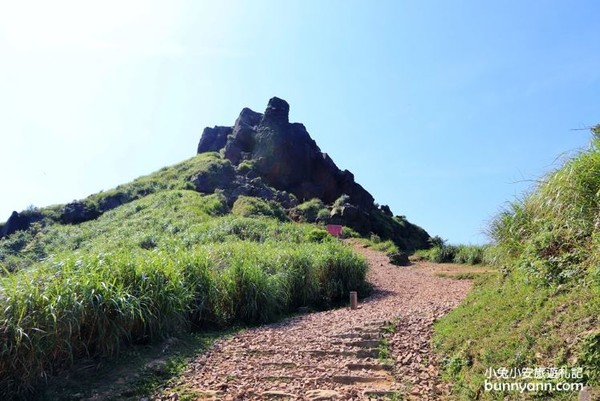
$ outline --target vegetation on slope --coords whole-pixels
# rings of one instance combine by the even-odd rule
[[[71,364],[80,357],[115,355],[123,345],[150,341],[190,327],[223,326],[237,322],[256,323],[271,321],[302,306],[323,307],[345,299],[349,291],[363,287],[367,264],[347,247],[328,236],[315,236],[313,225],[286,223],[267,217],[246,218],[223,213],[228,210],[223,197],[217,194],[204,196],[192,191],[170,190],[153,194],[105,213],[99,219],[76,225],[40,224],[20,236],[20,244],[12,236],[0,242],[3,250],[13,250],[8,263],[19,266],[18,258],[29,258],[29,268],[6,274],[0,279],[0,344],[0,394],[7,399],[24,393],[46,376]]]
[[[444,358],[447,375],[455,382],[455,395],[461,399],[576,399],[578,393],[547,390],[528,393],[505,391],[485,391],[484,384],[486,368],[532,368],[541,367],[563,369],[570,373],[572,369],[583,368],[583,378],[560,378],[541,381],[550,382],[576,382],[596,386],[600,385],[600,222],[600,125],[593,130],[594,136],[590,149],[565,162],[563,166],[544,179],[533,192],[520,201],[513,203],[492,222],[490,232],[495,244],[488,252],[490,259],[502,270],[502,275],[483,277],[462,305],[436,325],[435,344]]]
[[[487,263],[488,250],[489,246],[467,245],[448,245],[440,236],[435,236],[430,240],[432,247],[428,249],[418,250],[414,253],[414,258],[418,260],[427,260],[436,263],[453,263],[473,265]]]

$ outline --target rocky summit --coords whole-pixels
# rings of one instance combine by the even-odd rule
[[[383,239],[391,239],[405,252],[429,247],[429,235],[421,228],[409,222],[402,216],[395,216],[387,205],[375,205],[373,196],[354,180],[354,176],[350,171],[339,169],[331,158],[321,150],[301,123],[289,123],[289,103],[275,96],[270,100],[264,113],[259,113],[244,107],[232,127],[218,126],[204,129],[198,145],[196,157],[105,192],[91,195],[84,199],[40,209],[32,208],[19,213],[14,212],[5,224],[0,224],[0,238],[8,237],[16,232],[50,224],[75,225],[97,219],[108,211],[160,191],[179,189],[192,190],[204,194],[216,194],[223,202],[224,211],[239,212],[244,209],[263,210],[262,215],[266,214],[282,219],[313,223],[342,225],[350,227],[363,236],[375,235]]]
[[[198,146],[198,153],[220,151],[235,166],[248,165],[253,167],[253,172],[264,179],[265,183],[277,189],[294,194],[301,201],[317,198],[328,204],[333,202],[344,194],[348,195],[350,203],[366,210],[374,208],[374,199],[362,186],[355,182],[353,174],[347,170],[340,170],[329,156],[320,149],[311,137],[303,124],[289,122],[289,106],[287,102],[274,96],[269,102],[264,114],[258,113],[246,108],[242,110],[233,127],[223,127],[205,128]]]
[[[323,152],[311,137],[303,124],[289,122],[289,104],[283,99],[274,96],[269,102],[264,113],[259,113],[247,108],[243,108],[233,126],[205,127],[198,145],[197,153],[218,152],[235,167],[236,177],[231,176],[219,185],[228,196],[229,203],[233,203],[239,195],[249,195],[277,201],[289,210],[292,217],[299,218],[295,204],[317,199],[328,206],[329,215],[319,217],[321,222],[348,225],[363,235],[373,233],[387,239],[391,239],[405,251],[428,247],[429,235],[421,228],[408,222],[403,216],[394,216],[388,206],[376,206],[373,196],[354,180],[354,176],[349,170],[340,170],[327,153]],[[202,191],[208,180],[196,180],[196,188],[202,192],[213,192],[215,188]]]

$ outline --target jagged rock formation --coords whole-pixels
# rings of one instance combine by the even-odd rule
[[[0,230],[0,238],[2,238],[12,234],[18,231],[26,230],[30,227],[32,223],[40,221],[44,218],[40,213],[33,211],[25,211],[20,213],[13,211],[10,217],[3,226]]]
[[[320,149],[302,124],[289,122],[289,104],[275,96],[269,102],[264,114],[244,108],[232,127],[218,126],[204,129],[196,153],[213,153],[201,156],[202,161],[192,165],[196,167],[178,176],[178,184],[164,182],[167,178],[160,178],[160,172],[146,177],[142,182],[128,184],[107,193],[92,195],[85,199],[46,209],[28,210],[20,213],[14,212],[5,224],[0,226],[0,240],[20,230],[28,230],[33,223],[38,221],[44,224],[78,224],[95,219],[108,211],[157,191],[183,187],[207,194],[218,192],[223,195],[229,208],[233,207],[237,199],[243,196],[254,197],[277,203],[279,207],[285,209],[288,217],[298,221],[309,221],[301,210],[312,210],[311,222],[346,225],[363,235],[375,234],[384,239],[392,239],[404,252],[428,247],[429,235],[423,229],[392,213],[388,206],[375,206],[373,196],[355,181],[353,174],[347,170],[340,170],[329,156]]]
[[[337,205],[332,205],[330,214],[326,221],[330,223],[347,225],[364,235],[375,233],[385,239],[392,239],[403,251],[429,247],[429,235],[421,228],[398,216],[394,217],[389,207],[384,205],[380,209],[375,206],[373,196],[355,181],[353,174],[347,170],[340,170],[329,156],[320,149],[301,123],[289,123],[289,104],[281,98],[273,97],[263,114],[244,108],[232,127],[217,126],[204,129],[198,147],[198,153],[219,151],[236,169],[236,179],[229,172],[226,178],[218,187],[223,189],[230,205],[242,194],[277,201],[287,208],[295,205],[297,199],[300,203],[316,198],[329,205],[337,201]],[[205,180],[194,180],[195,188],[202,192],[213,192],[216,187]],[[293,218],[295,213],[291,210],[290,214]]]
[[[233,127],[223,127],[205,128],[198,147],[198,153],[222,150],[224,155],[233,165],[238,166],[246,161],[250,162],[255,173],[264,179],[266,184],[280,190],[292,193],[301,201],[318,198],[327,203],[331,203],[344,194],[348,195],[352,204],[366,210],[374,208],[374,199],[364,188],[354,181],[354,175],[347,170],[341,171],[329,156],[321,151],[302,123],[290,123],[288,118],[289,106],[284,100],[275,97],[270,100],[264,115],[245,108],[243,109]]]

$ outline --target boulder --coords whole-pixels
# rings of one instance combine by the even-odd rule
[[[6,237],[18,231],[24,231],[28,229],[32,223],[43,220],[43,215],[36,211],[27,211],[20,213],[13,211],[11,215],[4,225],[0,231],[0,238]]]
[[[269,201],[274,201],[280,204],[283,208],[288,209],[297,206],[297,200],[295,196],[285,191],[280,191],[266,185],[260,177],[254,178],[249,178],[245,176],[238,176],[231,187],[232,189],[226,192],[227,204],[231,207],[240,196],[247,196],[259,198]]]
[[[384,215],[391,217],[393,217],[393,214],[389,206],[387,205],[382,205],[381,204],[380,209]]]
[[[232,131],[232,127],[216,126],[212,128],[206,127],[204,130],[198,146],[198,153],[210,152],[214,151],[218,151],[224,147],[227,141],[227,137]]]
[[[285,100],[275,97],[269,101],[264,114],[257,113],[247,108],[243,109],[233,127],[223,127],[205,128],[198,147],[198,153],[223,150],[225,156],[235,167],[245,160],[253,161],[254,173],[263,178],[267,184],[275,189],[292,193],[301,201],[318,198],[330,204],[343,193],[348,194],[355,205],[365,209],[373,208],[373,197],[354,181],[354,176],[347,170],[341,171],[327,154],[323,153],[309,134],[303,124],[289,122],[289,105]]]
[[[190,178],[190,182],[194,185],[196,191],[206,193],[212,193],[217,189],[227,189],[231,187],[236,177],[235,171],[231,165],[222,166],[222,168],[212,169],[206,171],[202,171],[195,174]]]
[[[85,203],[80,201],[74,201],[64,206],[60,219],[62,224],[77,224],[95,219],[101,214],[96,208],[89,206]]]
[[[122,205],[132,201],[134,198],[125,193],[119,192],[118,193],[106,196],[100,199],[98,203],[98,210],[101,214],[118,207]]]
[[[380,209],[375,206],[373,196],[354,180],[354,176],[350,171],[339,169],[329,155],[320,149],[302,124],[289,122],[289,104],[283,99],[272,97],[269,102],[263,115],[246,108],[242,110],[233,127],[217,127],[204,129],[197,152],[219,151],[235,166],[238,176],[230,183],[206,184],[207,179],[195,181],[196,188],[202,192],[212,192],[216,188],[223,188],[229,205],[233,204],[239,196],[250,196],[280,202],[284,208],[289,209],[298,203],[317,198],[330,205],[343,195],[347,195],[347,203],[334,207],[329,217],[323,216],[329,223],[347,225],[364,235],[375,233],[385,239],[392,239],[402,250],[409,251],[427,246],[428,234],[420,227],[395,219],[389,207],[384,205]],[[253,180],[261,177],[261,182]]]

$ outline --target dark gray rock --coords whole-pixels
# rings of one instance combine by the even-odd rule
[[[400,266],[409,266],[410,264],[409,258],[407,253],[403,252],[398,252],[389,255],[390,263]]]
[[[226,195],[230,205],[241,195],[258,197],[263,199],[281,201],[285,208],[315,198],[321,199],[325,204],[332,204],[344,194],[348,196],[348,205],[334,208],[328,220],[329,223],[347,225],[364,235],[375,233],[386,239],[392,239],[403,250],[411,250],[428,246],[427,240],[429,236],[424,230],[407,222],[395,220],[389,207],[376,208],[371,194],[355,181],[354,176],[350,171],[339,169],[329,155],[321,151],[302,124],[289,122],[289,105],[285,100],[275,97],[270,99],[264,114],[257,113],[247,108],[243,109],[232,128],[218,127],[204,130],[198,152],[223,150],[223,154],[234,166],[238,166],[238,178],[227,188]],[[263,178],[260,183],[250,181],[257,177]],[[214,132],[218,128],[222,129],[221,134]],[[211,185],[206,190],[214,190]]]
[[[111,195],[106,196],[99,201],[98,206],[98,210],[101,214],[116,208],[133,200],[128,194],[119,192],[119,193]]]
[[[393,217],[393,214],[389,206],[387,205],[382,205],[381,204],[380,209],[384,215],[391,217]]]
[[[27,211],[20,213],[13,211],[11,215],[4,225],[0,231],[0,238],[6,237],[18,231],[23,231],[28,230],[32,223],[37,222],[43,220],[43,215],[36,211]]]
[[[347,170],[341,171],[327,154],[323,153],[301,123],[289,123],[289,104],[284,100],[274,97],[269,102],[264,115],[253,111],[247,108],[243,109],[232,128],[222,127],[208,128],[204,130],[198,149],[199,153],[203,152],[224,150],[224,156],[236,166],[244,160],[250,160],[254,163],[253,174],[263,177],[268,185],[280,190],[292,193],[301,201],[317,198],[321,199],[326,203],[331,203],[344,193],[349,195],[353,204],[365,209],[373,208],[373,197],[354,181],[354,176]]]
[[[98,210],[93,207],[89,206],[83,202],[79,201],[74,201],[64,206],[60,219],[62,224],[77,224],[88,221],[96,219],[101,214]]]
[[[236,177],[234,168],[228,161],[226,165],[220,165],[219,167],[205,171],[200,172],[194,175],[190,178],[190,182],[194,185],[196,191],[206,193],[212,193],[217,189],[226,189],[231,188]]]
[[[261,124],[266,125],[271,124],[284,125],[289,123],[289,104],[284,100],[277,97],[274,97],[270,99],[264,114]]]
[[[291,194],[285,191],[280,191],[266,185],[260,177],[252,178],[252,179],[245,176],[238,176],[232,185],[230,190],[225,193],[227,200],[227,204],[231,207],[235,202],[239,196],[248,196],[260,198],[269,201],[275,201],[280,204],[283,208],[288,209],[297,206],[297,199]]]
[[[208,152],[218,151],[224,147],[227,141],[227,137],[232,131],[231,127],[216,126],[212,128],[206,127],[203,132],[203,133],[199,142],[197,153],[201,153]]]
[[[343,225],[351,227],[362,235],[368,235],[373,231],[371,221],[368,213],[354,205],[348,204],[344,204],[343,206],[334,208],[330,213],[329,223]]]

